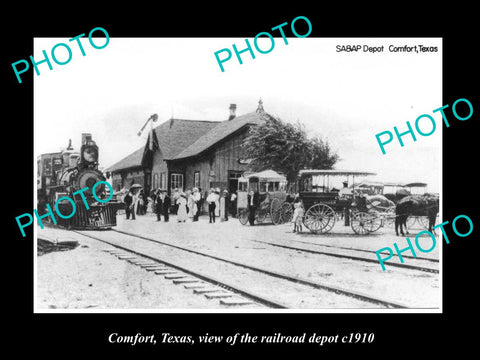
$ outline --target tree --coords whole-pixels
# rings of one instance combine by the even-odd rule
[[[264,124],[252,127],[242,145],[245,157],[251,160],[249,166],[252,171],[261,171],[267,169],[272,169],[282,173],[286,176],[289,183],[294,182],[298,174],[299,170],[308,168],[323,169],[331,169],[339,158],[337,154],[333,153],[328,143],[317,137],[309,139],[304,126],[298,122],[294,125],[282,121],[266,115]]]

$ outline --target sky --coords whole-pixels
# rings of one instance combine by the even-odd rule
[[[216,51],[236,45],[239,50],[245,47],[245,38],[112,38],[104,49],[94,49],[85,38],[81,41],[86,53],[83,57],[77,45],[66,38],[35,38],[33,58],[42,60],[42,49],[49,54],[54,45],[61,42],[70,44],[73,59],[64,66],[52,62],[53,71],[45,64],[39,64],[40,76],[34,75],[34,139],[35,157],[42,153],[59,151],[71,138],[74,148],[79,149],[82,131],[91,133],[100,150],[100,166],[106,168],[144,145],[147,137],[147,130],[140,137],[136,134],[151,114],[158,114],[159,119],[155,126],[173,117],[183,119],[221,121],[228,119],[230,104],[237,103],[237,115],[255,111],[260,97],[266,112],[287,122],[301,121],[310,133],[327,140],[340,157],[335,168],[373,172],[377,175],[366,180],[397,182],[427,182],[429,191],[439,192],[441,185],[441,141],[443,128],[440,114],[432,111],[442,106],[442,40],[438,38],[351,38],[288,38],[288,45],[280,38],[276,38],[273,50],[267,54],[261,54],[253,48],[255,60],[247,52],[242,55],[243,65],[234,56],[223,64],[225,71],[221,71],[214,55]],[[386,146],[386,155],[382,154],[374,135],[397,126],[400,132],[407,130],[407,120],[414,128],[415,120],[422,114],[431,115],[436,121],[436,131],[429,137],[417,135],[415,143],[409,135],[403,137],[405,146],[401,147],[396,139]],[[438,47],[438,52],[416,53],[388,52],[389,46],[421,45]],[[383,53],[357,52],[337,52],[336,45],[359,45],[384,46]],[[62,62],[68,58],[65,47],[59,46],[54,55]],[[262,50],[271,46],[267,37],[257,43]],[[432,127],[424,118],[419,125],[425,133]],[[106,39],[92,39],[102,45]]]

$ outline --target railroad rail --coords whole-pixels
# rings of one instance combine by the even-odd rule
[[[334,253],[323,251],[319,251],[311,249],[293,247],[293,246],[286,245],[274,243],[258,240],[250,240],[252,241],[273,246],[287,249],[297,251],[301,251],[321,255],[325,255],[334,257],[343,258],[371,263],[378,263],[379,260],[362,257],[344,254]],[[439,273],[438,269],[407,264],[396,263],[390,262],[389,266],[399,267],[400,268],[416,270],[426,272]],[[348,249],[354,251],[363,251],[356,249]],[[364,251],[371,252],[366,250]]]
[[[166,246],[205,257],[233,265],[273,277],[282,279],[292,283],[300,284],[311,288],[323,290],[362,301],[388,308],[409,308],[404,304],[387,300],[372,296],[371,295],[316,281],[312,281],[304,278],[270,270],[261,268],[247,264],[213,255],[166,242],[150,238],[145,236],[116,229],[112,231],[119,233]],[[147,254],[140,254],[144,257],[170,264],[170,265],[194,276],[199,273],[183,267],[181,267],[166,260],[154,258]],[[122,247],[118,245],[101,239],[99,240],[108,243],[113,246]],[[79,234],[95,238],[80,231]],[[220,284],[224,282],[219,279],[213,279]],[[207,280],[209,276],[199,274]],[[235,287],[229,284],[225,284],[226,287]]]
[[[339,249],[355,251],[360,252],[364,252],[376,254],[376,251],[371,250],[354,248],[348,247],[337,246],[325,244],[315,243],[305,241],[297,240],[290,240],[290,241],[316,246],[326,247]],[[423,260],[436,263],[440,263],[438,259],[429,258],[420,256],[416,256],[416,257],[410,255],[402,254],[402,257],[405,258]],[[396,253],[392,254],[395,257],[399,257]],[[254,241],[256,240],[251,240]]]
[[[159,275],[165,275],[166,278],[174,281],[174,283],[183,284],[188,288],[193,289],[195,293],[207,294],[206,296],[212,298],[224,298],[232,296],[221,292],[227,290],[235,294],[251,300],[267,307],[279,309],[288,309],[286,305],[263,297],[252,292],[211,276],[195,271],[189,269],[161,258],[152,256],[111,242],[93,235],[78,231],[73,231],[79,234],[106,244],[124,252],[120,252],[105,250],[107,252],[120,258],[131,262],[148,270],[154,271]],[[202,281],[217,287],[218,289],[209,288],[200,282]],[[223,305],[235,305],[235,303],[229,303],[228,300],[220,300]],[[141,261],[147,258],[149,262]],[[182,272],[188,276],[178,273],[178,271]],[[136,257],[131,257],[132,253]],[[165,266],[159,266],[161,264]],[[197,283],[195,287],[194,283]]]

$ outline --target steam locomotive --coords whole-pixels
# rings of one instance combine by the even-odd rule
[[[95,194],[99,200],[112,198],[107,202],[101,203],[94,198],[92,189],[97,182],[107,180],[98,169],[98,160],[99,152],[98,147],[90,134],[83,132],[80,152],[73,150],[70,140],[67,148],[59,152],[40,155],[37,160],[37,212],[46,213],[48,203],[54,213],[58,225],[71,229],[104,229],[116,226],[116,212],[125,205],[117,200],[115,195],[111,194],[109,187],[102,183],[95,187]],[[56,211],[61,214],[73,214],[73,216],[66,218],[57,215]],[[73,202],[67,200],[62,198],[69,197]]]

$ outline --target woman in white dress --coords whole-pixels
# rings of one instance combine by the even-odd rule
[[[196,208],[194,198],[193,199],[193,194],[188,190],[186,193],[187,202],[188,214],[187,213],[188,218],[192,219],[192,222],[196,212]]]
[[[180,222],[185,222],[187,218],[187,213],[186,209],[187,203],[185,192],[184,194],[183,191],[177,200],[176,203],[178,206],[177,217],[177,221]]]

